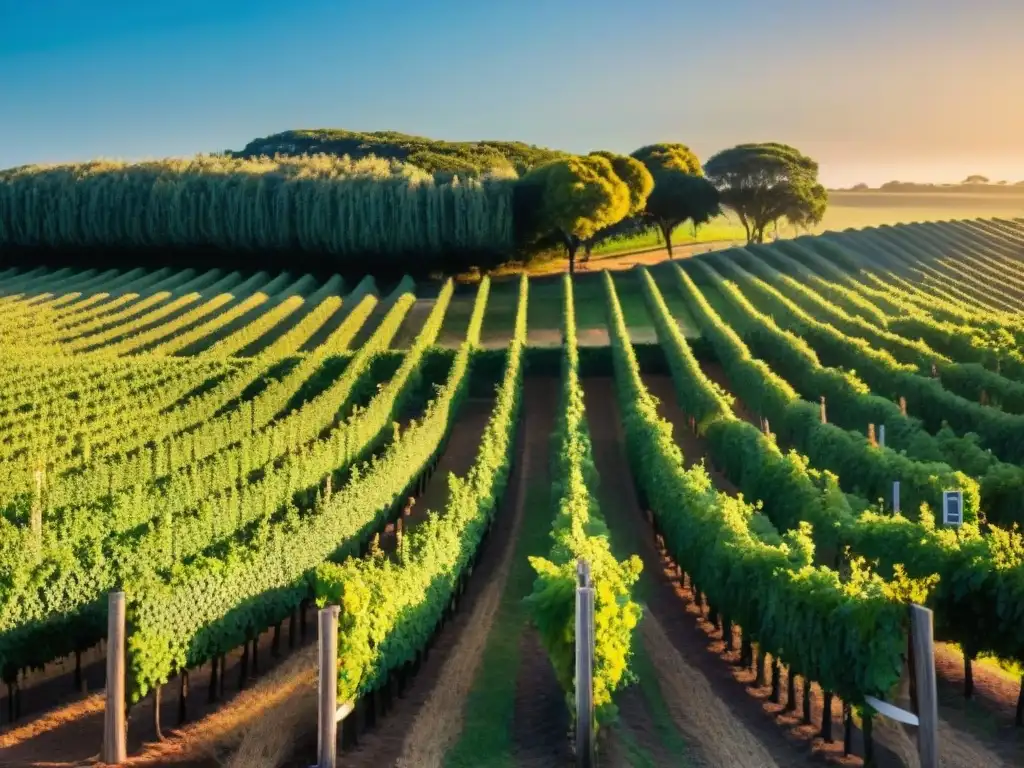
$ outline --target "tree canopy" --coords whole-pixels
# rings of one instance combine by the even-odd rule
[[[655,144],[639,148],[631,156],[644,164],[651,173],[654,181],[654,187],[647,199],[643,212],[643,217],[662,231],[670,257],[672,254],[672,231],[689,218],[697,225],[705,223],[720,212],[718,190],[703,177],[703,173],[698,157],[684,144]]]
[[[820,222],[827,206],[828,196],[824,187],[818,181],[818,164],[792,147],[784,144],[771,142],[756,144],[744,144],[719,152],[706,163],[704,169],[706,176],[718,190],[722,203],[736,212],[745,228],[748,242],[763,242],[766,225],[784,218],[797,227],[805,228]]]
[[[695,153],[692,152],[688,146],[677,143],[660,143],[641,147],[630,155],[641,162],[654,174],[660,171],[673,170],[698,176],[703,174],[700,162]]]
[[[602,229],[622,220],[631,210],[633,196],[629,184],[617,175],[611,161],[600,154],[556,160],[535,169],[522,178],[520,184],[533,191],[529,198],[535,202],[534,222],[538,233],[554,233],[566,248],[571,272],[575,271],[575,256],[580,244]]]
[[[589,156],[603,157],[610,162],[615,173],[628,186],[630,197],[630,207],[627,215],[633,215],[642,211],[654,187],[654,180],[652,175],[645,165],[632,157],[617,154],[606,151],[594,151]]]
[[[316,154],[349,155],[354,161],[370,155],[405,162],[435,174],[476,176],[488,173],[514,171],[520,175],[551,160],[567,156],[564,152],[538,147],[515,141],[487,141],[451,142],[390,131],[363,132],[340,129],[306,129],[287,131],[251,141],[240,151],[229,153],[233,156],[249,158],[263,156]]]

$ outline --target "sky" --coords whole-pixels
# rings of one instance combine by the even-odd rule
[[[890,181],[954,182],[976,172],[996,179],[1024,180],[1024,2],[1017,0],[719,0],[715,3],[641,0],[293,0],[289,2],[218,0],[0,0],[0,167],[105,157],[136,159],[238,149],[252,139],[291,128],[387,129],[452,140],[507,139],[578,152],[603,149],[626,153],[655,141],[683,142],[704,158],[737,143],[769,140],[790,143],[820,162],[822,182],[831,187]]]

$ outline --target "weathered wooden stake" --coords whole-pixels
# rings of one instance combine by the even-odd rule
[[[826,401],[825,396],[820,396],[820,420],[822,424],[827,423]]]
[[[593,724],[594,711],[593,706],[594,604],[594,589],[590,584],[589,565],[581,559],[577,564],[576,613],[576,665],[575,669],[576,691],[576,768],[592,768],[596,761]]]
[[[868,423],[868,441],[873,448],[878,446],[875,429],[875,425],[872,423]]]
[[[915,679],[918,694],[917,698],[919,723],[918,732],[918,743],[921,768],[938,768],[938,737],[937,688],[934,658],[933,612],[929,609],[913,604],[910,608],[911,618],[911,635],[914,651]]]
[[[907,404],[905,396],[901,396],[899,400],[899,405],[902,416],[907,416]]]
[[[157,741],[163,741],[164,739],[161,728],[161,702],[162,686],[158,684],[154,688],[153,697],[154,701],[153,714],[153,723]]]
[[[317,768],[337,768],[337,652],[338,622],[340,610],[338,606],[329,606],[319,611],[318,630],[319,651],[318,658],[318,682],[319,702],[318,733],[318,759]]]
[[[113,592],[108,595],[108,639],[106,657],[106,694],[103,741],[100,754],[101,761],[111,765],[119,765],[127,759],[126,741],[125,672],[125,637],[126,609],[124,592]]]

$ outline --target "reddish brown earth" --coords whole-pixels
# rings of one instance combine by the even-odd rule
[[[569,721],[565,699],[537,630],[531,623],[524,627],[520,640],[520,661],[517,675],[512,735],[516,761],[519,766],[544,768],[555,765],[564,765],[571,762],[568,737]],[[560,398],[560,383],[557,378],[528,378],[524,398],[526,411],[526,437],[530,445],[529,485],[536,487],[550,487],[552,480],[550,472],[552,456],[551,434],[556,427]]]

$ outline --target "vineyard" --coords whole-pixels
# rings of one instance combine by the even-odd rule
[[[731,249],[624,271],[456,282],[205,269],[0,266],[0,674],[0,765],[71,765],[97,755],[102,739],[109,593],[124,592],[129,765],[311,765],[316,739],[316,608],[339,605],[337,699],[353,708],[340,727],[340,765],[571,765],[576,562],[587,561],[595,590],[594,694],[601,765],[915,765],[914,733],[880,717],[868,700],[905,697],[910,603],[933,610],[942,766],[1024,764],[1024,262],[1024,219],[979,219],[870,228]],[[512,204],[497,179],[439,187],[367,164],[316,171],[337,180],[336,203],[369,174],[394,175],[379,202],[397,221],[360,237],[428,241],[438,250],[512,238],[508,223],[487,224]],[[97,242],[124,223],[58,215],[36,232],[15,232],[15,240]],[[167,244],[192,235],[172,219],[151,221],[127,240]],[[419,233],[427,207],[451,207],[455,222],[444,231]],[[226,219],[257,246],[288,247],[238,216]],[[286,741],[260,763],[240,756],[270,735]],[[960,520],[946,516],[948,492],[959,492]],[[139,174],[139,187],[161,189],[158,177]],[[292,240],[307,237],[305,220],[295,219]],[[0,226],[17,211],[0,199]]]

